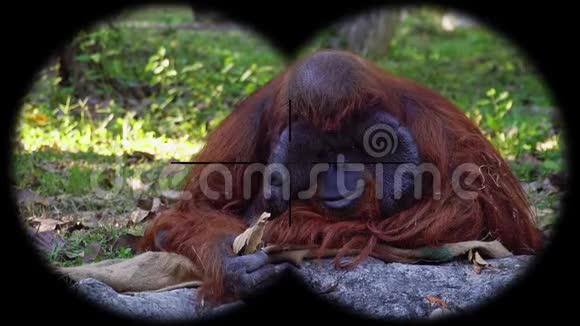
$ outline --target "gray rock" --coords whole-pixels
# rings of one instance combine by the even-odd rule
[[[486,302],[506,289],[522,274],[533,260],[533,256],[516,256],[507,258],[486,260],[492,267],[486,267],[478,275],[470,264],[464,261],[433,265],[414,265],[395,263],[387,264],[375,259],[370,259],[355,268],[347,270],[338,270],[333,267],[334,262],[328,259],[306,262],[299,271],[315,293],[354,312],[373,318],[385,319],[398,318],[406,319],[425,318],[437,318],[447,314],[468,310]],[[122,314],[149,320],[176,320],[206,317],[216,313],[226,313],[244,304],[238,303],[215,307],[201,306],[195,289],[180,289],[159,293],[138,293],[133,295],[119,294],[105,284],[93,279],[85,279],[75,284],[75,289],[95,303],[102,305]],[[445,301],[446,307],[427,300],[428,295]]]
[[[427,300],[427,295],[444,300],[450,312],[460,312],[470,308],[474,308],[497,295],[510,286],[514,280],[524,272],[532,260],[532,256],[515,256],[506,258],[486,260],[492,267],[484,268],[478,275],[473,269],[472,265],[466,262],[455,262],[438,265],[418,265],[394,263],[387,264],[375,259],[370,259],[359,267],[346,271],[337,271],[332,269],[333,261],[325,261],[318,264],[309,261],[302,273],[314,291],[330,301],[351,309],[352,311],[372,318],[387,319],[412,319],[429,317],[440,306]],[[434,314],[445,313],[446,308],[442,311]]]
[[[80,281],[74,285],[73,290],[84,297],[90,302],[108,310],[113,313],[150,321],[181,321],[213,316],[213,314],[226,313],[231,310],[244,304],[240,302],[228,304],[216,307],[212,307],[201,303],[197,298],[197,290],[186,288],[157,293],[147,292],[130,294],[120,294],[104,283],[95,279],[88,278]]]

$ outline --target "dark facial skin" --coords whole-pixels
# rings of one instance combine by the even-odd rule
[[[300,200],[305,191],[314,187],[317,191],[315,197],[323,207],[339,215],[356,206],[366,186],[365,176],[370,177],[381,186],[384,195],[377,199],[384,217],[388,217],[399,210],[408,206],[412,201],[414,185],[411,175],[403,174],[400,185],[401,197],[395,199],[395,172],[401,164],[410,163],[415,165],[420,163],[419,153],[412,135],[406,128],[401,126],[398,120],[385,112],[374,112],[369,116],[354,122],[340,131],[332,133],[325,133],[315,129],[305,122],[299,121],[292,123],[292,139],[290,140],[288,127],[281,135],[269,159],[270,164],[276,163],[287,167],[289,174],[273,173],[269,183],[265,181],[265,188],[272,196],[266,199],[266,207],[273,216],[278,216],[288,208],[289,199]],[[373,128],[380,128],[378,133],[385,129],[391,139],[391,151],[369,151],[369,140],[364,137]],[[289,196],[284,196],[284,186],[290,182]],[[317,172],[312,172],[315,166],[321,169]],[[376,173],[378,168],[380,173],[377,180]]]

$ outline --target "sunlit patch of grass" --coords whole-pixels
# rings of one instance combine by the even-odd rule
[[[143,151],[150,153],[161,159],[170,159],[187,160],[200,150],[203,145],[202,141],[192,141],[186,136],[179,138],[170,138],[163,136],[156,137],[153,133],[149,133],[143,134],[142,131],[137,131],[129,137],[125,139],[103,135],[96,137],[92,137],[92,141],[87,141],[76,132],[66,135],[50,129],[27,126],[23,126],[21,136],[22,150],[29,153],[38,151],[44,148],[51,148],[68,152],[85,152],[90,151],[100,155],[121,155],[126,152]]]

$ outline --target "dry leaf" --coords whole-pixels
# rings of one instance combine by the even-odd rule
[[[258,246],[261,242],[265,226],[271,214],[265,211],[258,219],[254,225],[248,228],[242,233],[235,238],[233,244],[233,250],[235,254],[247,254],[252,253],[256,251]]]
[[[293,245],[289,246],[269,245],[261,250],[267,254],[268,254],[270,263],[290,262],[299,267],[302,262],[306,259],[335,257],[338,253],[340,249],[336,249],[328,248],[321,251],[319,248],[311,245]],[[360,250],[355,249],[351,249],[344,252],[344,256],[352,256],[360,254]]]
[[[500,242],[496,240],[492,241],[478,241],[474,240],[472,241],[468,241],[446,244],[445,247],[448,252],[454,257],[468,253],[469,250],[477,249],[483,253],[487,256],[493,258],[501,258],[505,257],[512,256],[512,253],[503,246]]]
[[[29,225],[33,228],[38,232],[52,231],[57,229],[61,229],[64,225],[69,224],[71,223],[69,222],[65,222],[58,220],[47,218],[41,218],[36,217],[28,219]]]
[[[153,291],[168,287],[187,282],[192,287],[195,283],[192,281],[202,281],[202,273],[193,263],[189,258],[177,254],[165,252],[146,252],[129,259],[113,259],[105,260],[100,262],[70,267],[60,267],[58,271],[76,281],[88,278],[94,278],[106,284],[119,293]]]
[[[431,295],[427,295],[426,298],[429,302],[434,303],[438,305],[443,308],[447,309],[447,303],[442,299]]]
[[[37,123],[37,124],[42,125],[46,124],[48,122],[49,118],[46,114],[41,113],[37,113],[32,115],[31,114],[31,119]]]
[[[90,227],[83,223],[83,212],[76,214],[70,214],[61,216],[60,219],[61,222],[66,223],[59,226],[61,230],[65,229],[66,232],[72,232],[72,231],[85,229]],[[87,224],[95,224],[96,222],[94,223],[90,222]]]
[[[155,213],[159,212],[163,206],[161,198],[156,197],[144,196],[146,197],[139,198],[137,202],[137,207],[143,210],[149,211]]]
[[[137,205],[139,207],[131,213],[129,219],[133,224],[137,224],[141,223],[146,220],[152,218],[157,213],[161,210],[161,200],[158,198],[151,199],[146,199],[140,200]]]
[[[129,234],[133,236],[142,237],[144,236],[145,231],[146,227],[147,229],[148,223],[143,223],[139,224],[130,226],[127,230],[127,234]]]
[[[481,273],[482,269],[487,266],[489,265],[482,257],[477,250],[470,250],[468,253],[468,259],[473,265],[473,269],[476,274],[477,274]]]
[[[149,215],[150,213],[150,211],[138,208],[132,212],[130,216],[130,221],[134,224],[138,224],[145,220]]]
[[[161,207],[161,202],[160,198],[154,198],[153,201],[152,206],[150,210],[150,212],[155,213],[159,212]]]
[[[371,254],[372,257],[388,262],[393,262],[416,263],[422,261],[447,261],[453,258],[467,254],[474,257],[470,251],[476,249],[484,254],[488,257],[497,258],[511,256],[511,253],[498,241],[485,242],[481,241],[468,241],[443,245],[439,248],[407,249],[402,249],[380,244],[383,254]],[[291,246],[269,245],[262,249],[268,255],[272,261],[288,261],[296,263],[306,259],[335,257],[338,253],[340,249],[325,249],[321,251],[320,249],[312,246]],[[359,249],[350,249],[341,253],[345,256],[355,256],[361,253]],[[478,262],[484,262],[483,258],[478,254]],[[398,259],[393,259],[393,257],[384,253],[396,255]],[[446,254],[442,259],[441,252]],[[469,257],[469,262],[473,259]]]
[[[101,212],[95,211],[82,211],[84,212],[79,212],[77,217],[76,218],[76,223],[83,227],[84,228],[95,228],[99,226],[100,225],[99,221],[102,217],[102,216]]]
[[[479,253],[480,252],[475,251],[474,258],[474,262],[475,262],[480,265],[485,266],[489,265],[481,256]]]

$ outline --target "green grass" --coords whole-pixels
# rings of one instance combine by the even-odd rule
[[[83,75],[72,85],[64,86],[58,75],[58,63],[54,62],[39,72],[37,81],[24,101],[15,141],[16,148],[13,154],[14,179],[18,188],[31,190],[42,195],[89,198],[80,204],[59,207],[59,212],[112,208],[112,214],[126,214],[134,209],[136,199],[143,194],[124,183],[115,190],[113,199],[97,198],[96,187],[107,190],[115,187],[115,177],[134,177],[153,184],[147,194],[158,193],[162,186],[157,178],[170,159],[187,160],[201,148],[208,133],[228,115],[234,105],[282,70],[284,63],[281,54],[255,35],[238,30],[207,30],[110,27],[104,25],[80,33],[76,39],[76,63]],[[563,140],[552,124],[553,101],[546,86],[524,55],[508,41],[482,27],[445,32],[439,25],[440,14],[436,11],[420,9],[412,12],[398,28],[388,57],[379,59],[377,63],[392,73],[415,80],[447,96],[475,121],[508,160],[521,181],[538,180],[563,169]],[[172,24],[194,21],[190,9],[145,9],[127,14],[122,19],[133,21],[151,21]],[[108,244],[111,237],[125,230],[121,227],[92,229],[67,237],[73,250],[82,248],[92,241]],[[151,162],[129,162],[127,155],[136,151],[148,152],[156,158]],[[549,207],[560,198],[559,194],[540,198],[537,207]],[[131,255],[129,251],[115,252],[103,245],[105,258]],[[327,34],[322,33],[305,51],[315,50],[323,43]],[[62,255],[54,255],[53,261],[63,261]],[[172,179],[173,184],[179,184],[181,176]],[[26,213],[37,215],[43,213],[35,210]],[[535,160],[525,160],[530,154]]]
[[[184,7],[176,6],[173,7],[169,6],[147,6],[138,10],[130,10],[123,13],[120,18],[121,19],[132,21],[155,21],[155,22],[171,24],[187,23],[192,21],[194,17],[193,11]]]
[[[445,32],[436,23],[438,16],[424,13],[409,17],[409,21],[401,27],[392,43],[392,51],[389,58],[378,63],[395,74],[413,79],[445,95],[465,111],[468,116],[478,123],[491,140],[508,160],[514,162],[525,153],[531,153],[543,161],[540,170],[540,175],[558,171],[562,168],[561,143],[560,135],[556,134],[552,128],[551,117],[555,108],[550,93],[535,69],[527,60],[525,54],[507,40],[483,27],[471,29],[459,29],[453,32]],[[515,172],[523,179],[529,178],[529,167],[514,163]]]
[[[126,258],[130,257],[134,254],[131,248],[123,247],[115,247],[116,240],[121,236],[129,234],[126,228],[111,227],[109,226],[91,230],[77,230],[73,231],[67,236],[67,240],[65,245],[52,251],[48,256],[48,260],[58,266],[66,267],[67,266],[73,266],[83,264],[86,260],[85,255],[89,254],[91,244],[98,244],[99,248],[98,254],[91,261],[96,262],[113,258]]]

